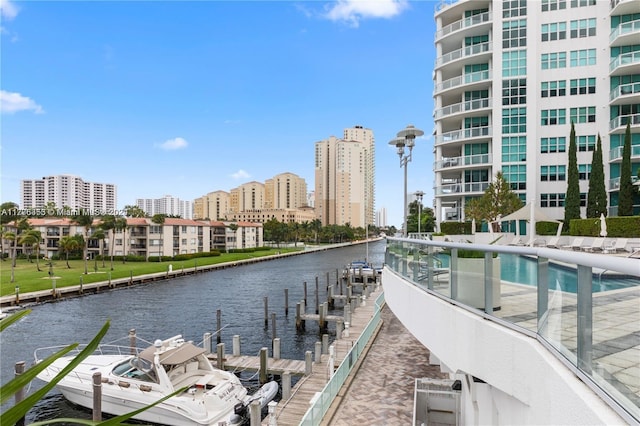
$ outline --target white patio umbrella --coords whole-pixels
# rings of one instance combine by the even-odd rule
[[[601,213],[600,220],[600,236],[605,237],[607,236],[607,228],[606,221],[605,217],[603,213]]]

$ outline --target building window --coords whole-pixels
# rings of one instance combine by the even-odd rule
[[[578,165],[579,175],[579,180],[589,180],[591,172],[591,164],[580,164]]]
[[[511,79],[509,80],[503,80],[502,85],[502,105],[509,105],[526,104],[526,79]]]
[[[541,166],[541,178],[540,180],[544,182],[549,181],[566,181],[566,165],[550,165],[548,166]]]
[[[576,67],[587,66],[596,64],[596,49],[587,49],[583,50],[570,51],[570,67]]]
[[[566,152],[566,137],[552,137],[548,138],[541,138],[541,153],[547,153]]]
[[[540,207],[564,207],[565,195],[564,193],[550,193],[544,194],[544,192],[541,196]]]
[[[577,38],[583,38],[597,35],[596,34],[596,18],[586,19],[576,20],[570,21],[570,36],[572,39]]]
[[[504,77],[510,77],[515,76],[526,75],[526,50],[520,50],[514,51],[503,52],[502,59],[502,64],[503,68],[502,75]]]
[[[566,0],[542,0],[542,12],[553,11],[562,9],[566,9],[566,4],[567,4]]]
[[[584,152],[593,151],[595,150],[596,139],[596,135],[588,135],[582,136],[576,136],[577,147],[578,151]]]
[[[566,109],[554,109],[550,110],[541,110],[541,126],[556,125],[561,125],[566,124]]]
[[[570,95],[576,95],[591,94],[596,93],[596,78],[582,78],[580,79],[574,79],[570,80]]]
[[[566,52],[553,52],[555,53],[542,54],[541,59],[542,70],[549,69],[566,68]]]
[[[566,96],[566,80],[560,80],[558,81],[549,81],[541,83],[541,95],[543,98],[548,97]]]
[[[573,8],[591,6],[595,5],[597,0],[571,0],[571,8]]]
[[[519,133],[526,133],[526,108],[507,108],[502,110],[502,134]]]
[[[527,0],[503,0],[503,18],[507,18],[521,16],[527,16],[526,4],[527,6]]]
[[[520,19],[522,20],[503,21],[503,31],[502,35],[503,41],[503,49],[522,47],[526,46],[526,19]]]
[[[513,137],[502,137],[502,162],[522,162],[526,161],[526,136],[517,136]]]
[[[556,22],[558,23],[543,24],[541,31],[541,38],[542,42],[560,40],[566,39],[566,22]]]
[[[591,123],[595,122],[596,108],[594,105],[589,107],[584,107],[570,108],[570,121],[577,123]]]
[[[509,184],[511,190],[526,190],[526,165],[503,165],[502,168],[502,172],[504,177]]]

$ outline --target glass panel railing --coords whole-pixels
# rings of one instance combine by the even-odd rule
[[[622,54],[614,58],[610,63],[610,71],[614,71],[617,68],[621,66],[629,65],[637,63],[640,63],[640,51],[635,51],[637,52],[633,52]]]
[[[630,95],[640,94],[640,82],[624,84],[618,86],[610,92],[610,100],[612,101],[618,98],[618,97]]]
[[[490,52],[491,50],[491,45],[489,42],[485,42],[464,47],[451,52],[447,53],[436,59],[436,67],[446,64],[453,61],[467,57],[473,56],[478,54]]]
[[[628,115],[622,115],[617,117],[610,121],[609,125],[610,131],[618,128],[625,127],[628,123],[632,126],[639,125],[640,123],[640,114],[632,114]]]
[[[482,71],[471,73],[466,74],[449,79],[435,85],[434,88],[434,93],[436,93],[453,88],[464,85],[484,81],[490,81],[492,75],[490,70]]]
[[[445,168],[456,167],[464,165],[476,165],[487,164],[491,162],[491,154],[479,154],[467,156],[451,157],[446,157],[434,163],[434,169],[437,170]]]
[[[616,238],[605,240],[599,254],[595,255],[571,249],[508,246],[499,239],[492,244],[471,244],[472,235],[462,235],[445,242],[387,238],[386,267],[403,277],[407,283],[433,295],[465,307],[488,319],[495,318],[501,324],[546,342],[552,354],[580,370],[587,384],[608,396],[607,400],[618,412],[640,421],[640,390],[637,372],[640,367],[637,345],[640,331],[640,271],[637,258],[617,255],[611,249]],[[538,239],[538,245],[547,241]]]
[[[610,37],[610,44],[618,37],[627,34],[636,32],[640,32],[640,20],[633,20],[635,21],[626,22],[619,25],[611,32]]]
[[[484,23],[491,21],[491,16],[490,12],[485,12],[485,13],[474,15],[464,19],[455,22],[442,28],[442,29],[437,31],[435,35],[435,39],[437,40],[449,34],[462,29],[467,28]]]

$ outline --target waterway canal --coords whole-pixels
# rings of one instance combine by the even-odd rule
[[[26,361],[28,366],[32,364],[34,348],[79,342],[88,342],[107,320],[111,319],[111,327],[103,342],[109,343],[127,336],[128,330],[135,328],[139,337],[151,342],[181,333],[185,339],[200,343],[204,333],[216,331],[216,311],[220,308],[222,315],[222,341],[231,353],[233,335],[240,335],[243,354],[258,355],[261,346],[271,349],[272,325],[264,322],[264,297],[268,296],[268,312],[276,314],[276,332],[281,341],[282,358],[303,359],[307,350],[313,351],[315,342],[320,338],[317,323],[308,323],[304,333],[297,333],[295,327],[295,304],[303,298],[303,282],[307,282],[309,310],[315,306],[315,278],[319,280],[320,303],[326,301],[326,276],[328,271],[331,283],[336,282],[336,270],[340,270],[350,261],[364,258],[367,252],[374,266],[381,266],[384,260],[385,240],[373,243],[334,249],[279,259],[109,291],[97,294],[34,306],[32,313],[0,334],[0,381],[4,384],[13,377],[14,365],[17,361]],[[27,418],[27,422],[62,417],[87,417],[87,412],[69,405],[58,392],[53,391],[34,408]],[[285,316],[284,289],[288,289],[289,315]],[[335,326],[330,325],[329,333],[335,335]],[[3,411],[14,403],[10,402],[2,407]],[[32,386],[40,386],[41,382],[36,380]],[[126,345],[129,340],[119,342]],[[343,313],[340,307],[336,313]]]

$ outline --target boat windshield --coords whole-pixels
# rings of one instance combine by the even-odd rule
[[[153,367],[152,363],[144,359],[137,357],[133,357],[119,364],[112,370],[113,374],[120,377],[134,379],[144,381],[157,383],[157,376]]]

